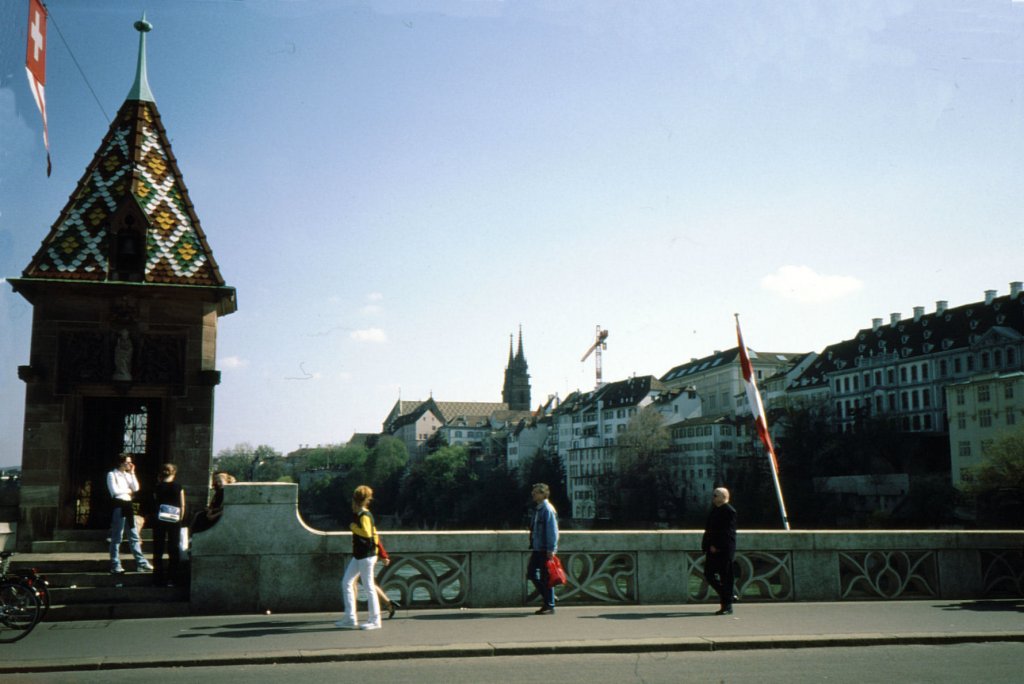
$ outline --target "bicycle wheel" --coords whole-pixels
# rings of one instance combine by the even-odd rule
[[[24,579],[23,583],[29,585],[38,597],[40,605],[40,610],[37,622],[42,621],[45,617],[50,607],[49,582],[43,577],[33,574]]]
[[[41,610],[39,598],[33,589],[17,582],[6,582],[0,585],[0,642],[11,642],[19,640],[28,634],[38,622],[41,616]]]

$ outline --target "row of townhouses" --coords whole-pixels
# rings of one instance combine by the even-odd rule
[[[901,430],[949,440],[951,483],[959,486],[999,434],[1024,422],[1024,296],[1020,282],[1012,282],[1006,296],[990,290],[981,301],[953,308],[941,300],[930,313],[916,306],[910,319],[893,312],[886,324],[879,318],[850,338],[817,352],[748,352],[768,413],[801,408],[815,411],[837,431],[854,431],[866,419],[881,417],[893,420]],[[518,468],[540,453],[559,458],[565,470],[572,517],[583,520],[607,515],[601,488],[621,466],[620,437],[637,414],[649,407],[658,412],[672,439],[668,459],[676,493],[686,506],[703,506],[715,484],[728,480],[729,468],[760,453],[750,420],[737,347],[674,366],[661,377],[643,376],[603,384],[592,391],[577,391],[562,399],[550,395],[545,403],[531,411],[529,377],[520,330],[517,352],[510,347],[502,403],[419,401],[398,401],[384,421],[383,432],[402,439],[415,459],[426,454],[432,439],[443,438],[444,443],[465,446],[478,455],[501,450],[510,469]],[[860,486],[855,480],[845,485],[837,480],[830,487]]]

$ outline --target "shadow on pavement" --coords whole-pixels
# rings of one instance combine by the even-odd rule
[[[193,633],[178,634],[175,638],[192,638],[207,637],[230,638],[246,638],[268,636],[292,635],[302,633],[327,632],[339,631],[330,621],[309,621],[305,622],[283,621],[265,621],[257,622],[203,626],[190,628]]]
[[[498,613],[487,613],[475,611],[465,611],[457,609],[453,609],[451,613],[434,613],[418,615],[411,614],[401,619],[406,620],[444,621],[457,620],[484,619],[492,619],[499,618],[503,619],[533,617],[534,608],[528,608],[522,613],[510,613],[506,612]]]
[[[701,611],[679,611],[655,613],[656,612],[634,613],[618,613],[580,616],[580,619],[634,620],[658,619],[669,618],[704,617],[710,616],[715,617],[713,609]]]
[[[967,601],[937,606],[943,610],[951,611],[954,610],[967,610],[981,612],[1024,612],[1024,602],[1016,599],[1008,600],[991,600]]]

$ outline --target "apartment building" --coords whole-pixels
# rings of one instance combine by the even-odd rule
[[[712,355],[702,358],[693,358],[687,363],[674,367],[661,378],[661,382],[670,389],[693,388],[702,399],[701,413],[702,417],[731,416],[743,411],[746,404],[744,384],[738,346],[725,351],[715,351]],[[748,348],[748,352],[756,379],[759,384],[771,377],[790,374],[795,367],[803,367],[808,358],[808,353],[776,352],[757,352]]]
[[[553,413],[558,452],[566,471],[567,493],[572,506],[572,518],[590,519],[607,516],[607,505],[602,488],[619,469],[618,438],[643,408],[651,406],[664,416],[679,420],[699,415],[701,403],[696,391],[669,388],[652,376],[643,376],[606,384],[591,392],[575,392],[565,399]]]
[[[970,469],[980,464],[994,441],[1004,434],[1024,427],[1024,371],[981,374],[967,380],[946,386],[946,403],[949,408],[949,438],[951,450],[951,468],[953,485],[959,488],[970,476]]]
[[[828,419],[840,431],[854,430],[859,422],[867,418],[883,416],[894,419],[904,432],[948,433],[946,387],[968,381],[979,374],[1020,370],[1024,361],[1024,301],[1020,282],[1012,282],[1009,294],[999,297],[995,290],[986,290],[984,300],[952,308],[944,301],[937,301],[934,311],[926,314],[923,306],[914,307],[912,318],[903,319],[900,313],[891,313],[888,325],[876,317],[870,328],[861,329],[854,338],[826,347],[801,375],[789,390],[795,394],[828,392]]]

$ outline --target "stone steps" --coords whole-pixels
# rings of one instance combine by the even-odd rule
[[[49,582],[51,607],[45,621],[98,620],[186,616],[191,614],[190,595],[187,585],[188,563],[184,561],[182,571],[183,585],[174,587],[154,586],[152,573],[134,572],[135,565],[129,553],[124,562],[126,574],[112,576],[109,572],[109,556],[106,551],[96,552],[97,546],[106,547],[104,540],[90,542],[73,541],[73,545],[90,544],[93,550],[58,553],[39,553],[17,554],[11,558],[11,571],[22,571],[33,568]]]

